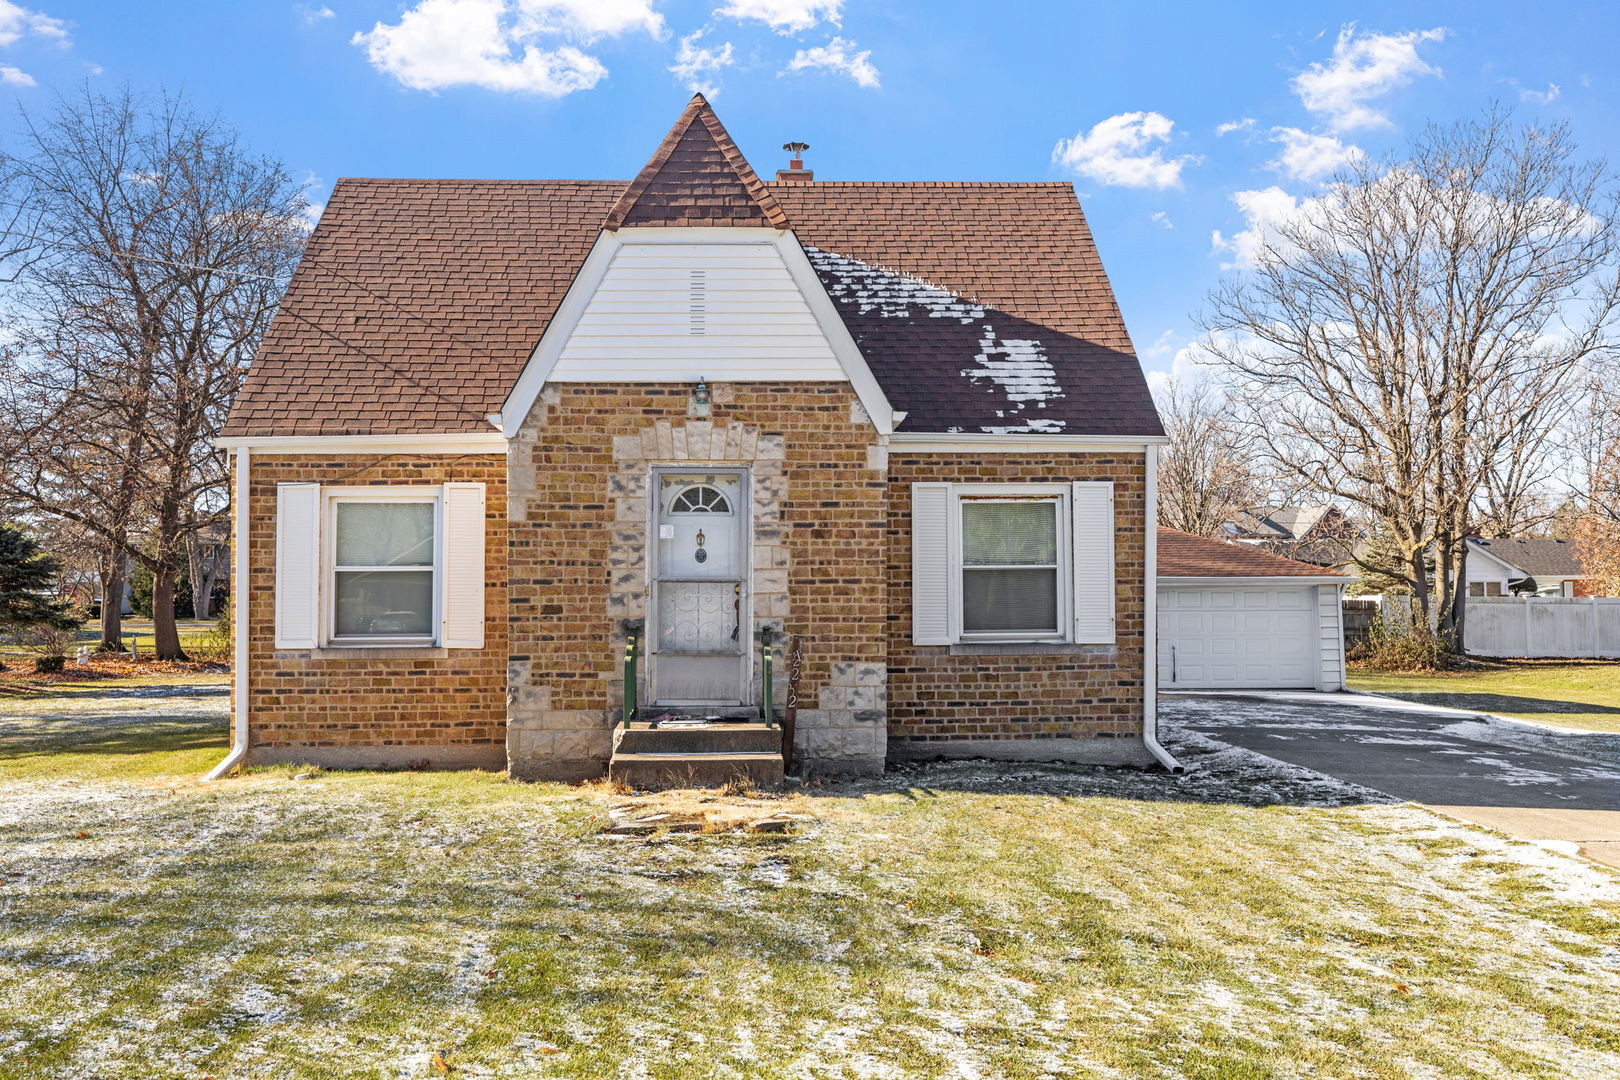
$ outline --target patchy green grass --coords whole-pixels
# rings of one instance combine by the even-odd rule
[[[151,695],[0,704],[0,1077],[489,1077],[1180,1077],[1610,1077],[1620,1072],[1620,876],[1402,805],[1358,803],[1357,792],[1195,739],[1178,748],[1194,768],[1186,779],[1122,770],[954,763],[769,799],[701,795],[617,796],[599,786],[528,785],[488,773],[358,774],[275,766],[206,786],[194,778],[224,747],[223,698]],[[706,809],[805,816],[794,833],[605,833],[616,817]]]
[[[1351,669],[1349,688],[1387,694],[1415,702],[1488,713],[1584,730],[1620,732],[1620,662],[1511,660],[1505,661],[1480,661],[1470,669],[1423,674],[1384,674]]]

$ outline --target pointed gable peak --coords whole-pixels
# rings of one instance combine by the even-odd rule
[[[728,226],[789,228],[786,214],[746,161],[702,94],[695,94],[645,167],[627,187],[605,219],[603,228],[612,231],[624,226]]]

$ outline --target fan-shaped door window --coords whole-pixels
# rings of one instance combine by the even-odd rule
[[[724,493],[714,486],[706,484],[695,484],[682,490],[675,496],[670,505],[670,514],[730,514],[732,510],[731,504]]]

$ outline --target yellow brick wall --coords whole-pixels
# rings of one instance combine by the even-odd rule
[[[1142,725],[1145,504],[1145,455],[1084,453],[1029,456],[1005,454],[906,454],[898,447],[889,458],[889,737],[903,741],[996,740],[1098,736],[1107,738],[1139,736]],[[1116,646],[1077,646],[1058,653],[1012,652],[1001,655],[953,655],[950,646],[914,646],[911,640],[911,484],[916,482],[1041,483],[1109,479],[1115,484]]]
[[[506,471],[504,455],[371,455],[343,453],[316,455],[253,455],[250,465],[249,719],[251,760],[309,760],[335,764],[396,765],[425,761],[430,764],[503,766],[505,758],[506,572]],[[316,651],[277,651],[274,645],[276,486],[290,481],[334,486],[435,485],[447,482],[482,482],[486,487],[486,644],[479,650],[384,650],[369,656],[347,649],[341,657]]]

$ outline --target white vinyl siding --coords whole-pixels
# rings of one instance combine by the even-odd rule
[[[1111,643],[1114,639],[1114,527],[1111,483],[1078,482],[1071,484],[974,484],[922,483],[912,484],[912,620],[914,645],[986,642],[1050,642]]]
[[[777,248],[768,240],[749,242],[662,243],[628,242],[618,249],[585,306],[547,381],[681,381],[702,376],[710,381],[756,379],[765,368],[773,381],[847,381],[848,377]]]
[[[315,484],[279,484],[276,517],[275,645],[279,649],[395,645],[479,648],[483,646],[486,538],[484,484],[460,483],[431,487],[323,487]]]
[[[1342,625],[1342,601],[1339,586],[1331,585],[1316,585],[1321,665],[1318,688],[1327,691],[1339,691],[1345,688],[1344,647]]]

